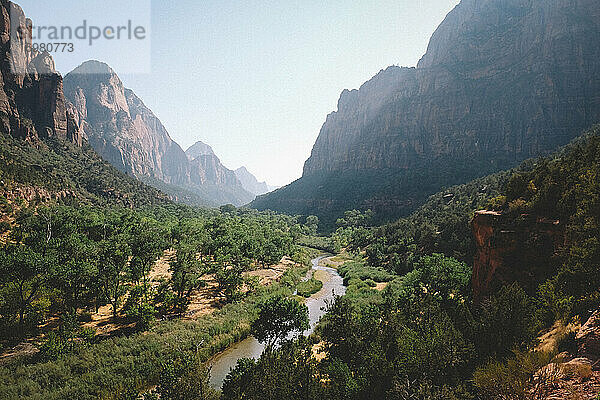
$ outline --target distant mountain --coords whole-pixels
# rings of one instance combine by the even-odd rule
[[[96,61],[87,61],[64,77],[65,95],[72,104],[70,108],[82,130],[84,136],[100,155],[120,170],[144,181],[170,193],[173,199],[191,199],[188,195],[177,196],[177,188],[188,193],[194,193],[199,197],[193,203],[199,202],[204,205],[219,205],[229,203],[240,206],[249,202],[255,197],[244,189],[232,171],[226,169],[213,153],[190,159],[177,143],[172,140],[168,132],[161,122],[131,90],[125,88],[117,74],[106,64]],[[197,146],[196,151],[202,151],[201,146]]]
[[[286,187],[256,199],[251,205],[258,209],[268,209],[297,214],[316,214],[331,223],[346,209],[373,209],[382,219],[405,215],[423,203],[428,196],[446,187],[516,165],[524,159],[546,154],[563,145],[600,120],[600,2],[596,0],[463,0],[448,15],[433,35],[427,51],[416,68],[388,67],[356,90],[345,90],[340,97],[337,111],[328,115],[305,166],[302,178]]]
[[[167,196],[122,173],[105,161],[83,140],[82,131],[74,114],[63,93],[63,79],[55,70],[54,61],[50,54],[27,51],[31,48],[32,39],[28,29],[28,21],[19,5],[3,0],[0,4],[0,15],[5,16],[0,26],[0,150],[0,198],[9,203],[60,201],[72,203],[117,205],[132,207],[170,203]],[[18,38],[11,49],[10,37]]]
[[[186,150],[185,152],[187,156],[190,161],[195,159],[199,156],[212,155],[214,156],[215,154],[212,147],[200,141],[198,141],[193,145]]]
[[[261,195],[267,193],[271,190],[269,186],[266,182],[259,182],[256,177],[247,170],[246,167],[241,167],[234,171],[236,175],[240,181],[245,189],[256,196]]]

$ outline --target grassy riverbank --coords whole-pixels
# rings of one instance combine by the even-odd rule
[[[79,344],[73,351],[54,360],[23,358],[10,361],[0,367],[0,399],[32,399],[56,400],[68,398],[77,399],[120,399],[133,389],[142,391],[157,384],[164,367],[169,361],[195,355],[201,361],[206,361],[213,355],[248,336],[250,323],[257,314],[257,304],[267,297],[280,293],[291,295],[309,267],[295,267],[287,271],[280,281],[268,286],[261,286],[238,302],[227,305],[220,310],[192,321],[175,320],[158,322],[149,331],[125,337],[116,337],[96,343]]]

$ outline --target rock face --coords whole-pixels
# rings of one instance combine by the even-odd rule
[[[592,362],[596,363],[600,358],[600,310],[596,310],[578,332],[576,336],[576,340],[578,347],[578,356],[590,359]]]
[[[577,332],[575,337],[576,349],[560,353],[553,362],[540,369],[529,383],[532,398],[555,399],[596,399],[600,394],[600,310],[596,310]]]
[[[249,192],[257,196],[267,193],[271,190],[269,186],[266,182],[259,182],[256,177],[247,170],[246,167],[241,167],[235,170],[235,174],[242,184],[245,189]]]
[[[149,178],[146,182],[153,184],[154,180],[190,191],[200,196],[206,205],[218,205],[228,203],[242,205],[251,201],[253,196],[245,191],[233,172],[225,168],[211,150],[209,154],[198,157],[190,157],[202,147],[197,145],[188,156],[171,137],[161,122],[131,90],[125,88],[116,73],[106,64],[96,61],[88,61],[66,75],[64,80],[65,94],[71,103],[70,107],[86,138],[92,147],[105,159],[122,171],[142,179]]]
[[[554,272],[553,256],[565,240],[564,226],[558,221],[524,215],[516,217],[491,211],[478,211],[471,222],[476,246],[476,253],[474,258],[472,282],[474,300],[477,304],[488,295],[504,285],[517,282],[525,289],[533,293],[539,285]]]
[[[68,108],[64,98],[62,77],[56,72],[53,58],[47,53],[40,53],[30,48],[32,41],[30,23],[19,6],[5,0],[0,2],[0,69],[2,76],[0,80],[0,124],[3,130],[15,137],[31,140],[55,137],[69,140],[81,146],[82,135],[74,117]]]
[[[338,209],[375,207],[384,213],[397,210],[400,215],[414,209],[427,195],[438,191],[440,187],[458,183],[515,165],[522,160],[547,153],[566,143],[600,120],[600,2],[593,0],[463,0],[446,18],[431,38],[427,52],[415,68],[388,67],[357,90],[343,91],[336,111],[328,116],[306,163],[302,180],[255,202],[256,207],[323,213]],[[358,184],[348,185],[344,202],[335,195],[335,189],[301,190],[303,180],[317,186],[341,185],[349,181]],[[385,184],[373,185],[372,176]]]

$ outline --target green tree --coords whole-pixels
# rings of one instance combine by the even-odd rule
[[[484,361],[491,357],[502,358],[511,354],[514,349],[524,350],[528,348],[538,329],[534,316],[534,303],[517,283],[504,287],[496,294],[482,304],[478,314],[477,338],[481,339],[476,342],[480,353],[480,359]]]
[[[277,295],[269,298],[259,305],[259,317],[252,323],[251,328],[253,334],[261,343],[266,343],[268,347],[272,347],[279,341],[283,340],[290,334],[294,332],[301,332],[309,328],[308,308],[294,299],[290,299],[282,295]]]
[[[217,400],[219,397],[217,392],[210,387],[209,382],[209,373],[203,363],[194,355],[179,355],[179,356],[167,361],[162,364],[157,391],[161,399],[168,400]]]
[[[232,300],[237,296],[238,290],[244,282],[240,269],[235,267],[226,267],[218,270],[215,277],[217,282],[219,286],[219,289],[228,301]]]
[[[116,318],[118,314],[118,310],[122,296],[127,292],[125,286],[127,274],[127,267],[131,254],[131,250],[127,243],[127,235],[120,234],[113,236],[109,239],[105,240],[100,244],[101,248],[101,260],[99,264],[99,278],[100,286],[105,297],[112,306],[113,312],[113,316]]]
[[[186,242],[176,245],[176,260],[170,267],[172,273],[171,280],[171,286],[177,297],[176,303],[180,312],[183,312],[189,303],[193,290],[198,288],[201,283],[200,279],[204,272],[201,267],[202,265],[198,259],[195,246]]]
[[[306,228],[307,228],[308,234],[314,235],[317,233],[319,225],[319,219],[317,216],[312,215],[308,216],[307,216],[305,224]]]
[[[15,309],[18,319],[18,331],[19,335],[25,334],[25,318],[28,312],[31,308],[32,303],[41,292],[49,277],[50,261],[27,247],[20,245],[10,245],[0,252],[0,281],[8,291],[3,297],[15,303],[6,305],[4,308],[8,310]]]

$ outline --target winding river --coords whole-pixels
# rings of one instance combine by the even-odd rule
[[[323,288],[305,301],[309,311],[310,328],[302,334],[306,336],[310,334],[314,329],[320,318],[325,314],[326,302],[333,300],[335,296],[340,296],[345,294],[346,289],[343,284],[343,280],[336,270],[332,268],[320,266],[319,262],[327,256],[321,256],[312,260],[312,270],[308,272],[315,274],[315,271],[324,271],[328,276],[324,281]],[[221,388],[224,380],[228,374],[236,365],[238,360],[242,358],[249,358],[258,359],[264,349],[264,345],[260,344],[253,336],[235,344],[213,358],[211,364],[211,368],[210,385],[217,389]]]

